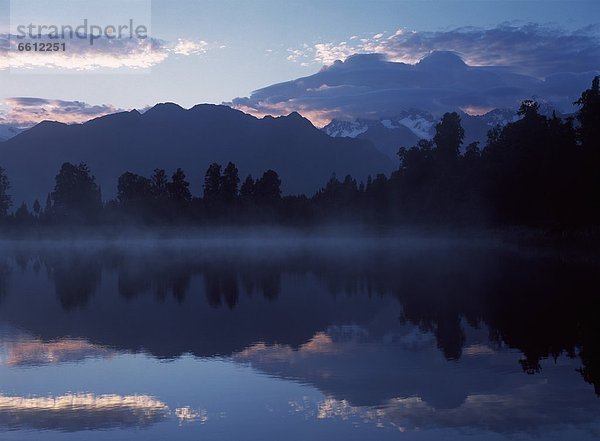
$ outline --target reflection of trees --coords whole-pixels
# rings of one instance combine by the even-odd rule
[[[597,349],[598,342],[592,337],[588,337],[589,341],[581,345],[579,355],[582,361],[582,367],[579,371],[586,382],[594,385],[596,394],[600,396],[600,373],[599,369],[600,365],[600,350]],[[595,334],[596,337],[599,334]]]
[[[100,283],[101,277],[101,264],[94,259],[94,257],[86,253],[76,253],[73,255],[56,255],[46,260],[45,262],[49,277],[54,283],[56,293],[63,308],[68,311],[85,306]]]
[[[239,290],[236,270],[230,267],[224,267],[208,265],[203,273],[207,302],[212,307],[220,307],[224,301],[227,306],[232,309],[236,306],[239,298]]]
[[[247,292],[251,293],[256,292],[262,294],[264,298],[270,301],[276,300],[280,294],[281,286],[281,278],[282,272],[286,270],[279,265],[268,262],[257,262],[238,267],[242,280],[242,284],[247,288]]]
[[[8,279],[10,275],[10,269],[7,262],[5,258],[0,257],[0,304],[1,304],[8,291]]]
[[[147,260],[143,260],[140,262],[134,261],[129,263],[122,261],[118,266],[118,287],[120,295],[129,299],[137,297],[145,293],[152,292],[159,301],[165,301],[170,294],[178,303],[182,303],[185,299],[190,284],[190,280],[194,269],[184,262],[167,260],[166,262]]]
[[[271,302],[278,297],[281,288],[280,283],[281,273],[284,269],[279,266],[270,264],[258,264],[254,262],[227,261],[215,262],[203,266],[202,271],[204,278],[207,301],[213,307],[218,307],[225,303],[231,310],[235,307],[239,300],[241,288],[245,291],[246,295],[251,296],[254,292],[258,292]]]
[[[121,296],[127,299],[132,299],[150,290],[151,284],[150,278],[152,277],[152,273],[146,271],[150,269],[140,268],[126,268],[119,270],[118,281],[118,291]]]
[[[15,262],[18,267],[21,271],[25,271],[29,262],[29,256],[22,252],[20,252],[15,254],[14,259]]]
[[[458,359],[461,355],[465,340],[463,321],[477,327],[486,323],[492,341],[500,345],[505,344],[523,352],[522,367],[528,374],[540,371],[540,360],[549,357],[558,357],[561,353],[582,358],[581,374],[600,391],[600,377],[598,370],[600,351],[596,350],[595,336],[600,335],[600,325],[593,315],[595,295],[594,288],[600,285],[600,274],[595,266],[587,263],[575,263],[547,257],[527,257],[505,251],[468,250],[460,255],[461,250],[439,251],[431,253],[393,253],[389,255],[359,255],[352,258],[314,259],[302,270],[315,272],[334,295],[359,293],[397,296],[402,306],[401,322],[410,322],[435,335],[438,346],[447,359]],[[296,270],[303,268],[296,261]]]
[[[170,295],[180,303],[184,301],[190,286],[192,276],[201,275],[204,281],[204,287],[207,303],[212,307],[217,308],[224,304],[231,309],[235,308],[243,290],[248,295],[258,292],[271,301],[276,299],[281,288],[281,267],[276,265],[266,265],[229,259],[221,260],[217,258],[213,261],[195,261],[183,258],[164,261],[160,259],[144,259],[140,262],[122,261],[118,267],[119,275],[119,293],[126,298],[133,298],[152,291],[158,299],[163,301]]]
[[[595,290],[600,281],[597,269],[584,263],[573,265],[553,260],[541,261],[537,260],[511,269],[515,282],[512,289],[505,287],[494,292],[488,299],[489,314],[484,318],[491,330],[492,338],[522,351],[524,355],[521,364],[526,372],[534,373],[540,370],[540,360],[549,357],[557,358],[562,352],[572,357],[579,355],[583,364],[581,372],[585,380],[595,385],[596,393],[600,392],[600,377],[597,370],[599,354],[596,338],[600,333],[600,324],[595,316],[596,295]]]
[[[523,351],[522,368],[532,374],[540,369],[540,360],[563,353],[581,358],[583,378],[598,388],[600,384],[596,335],[600,335],[593,311],[594,289],[600,280],[595,267],[585,263],[572,264],[552,258],[528,257],[502,250],[447,247],[425,251],[381,249],[346,252],[321,250],[253,255],[226,253],[202,254],[191,251],[174,253],[161,249],[146,253],[108,252],[46,253],[33,258],[33,262],[44,263],[65,311],[84,306],[99,284],[103,269],[117,272],[119,293],[124,300],[151,294],[161,303],[170,298],[184,305],[192,289],[213,308],[223,306],[231,310],[236,309],[241,298],[257,294],[272,302],[279,298],[285,276],[292,276],[295,284],[316,283],[330,292],[332,296],[395,296],[401,303],[400,321],[411,323],[433,334],[441,351],[447,359],[459,359],[465,342],[464,322],[476,326],[487,325],[491,341]],[[281,336],[294,334],[281,317],[267,316],[266,320],[274,326],[272,333]],[[263,324],[248,320],[247,327],[236,332],[260,336]],[[169,331],[164,331],[162,353],[172,356],[178,355],[169,344]],[[8,267],[0,263],[0,297],[7,290],[5,283]],[[295,333],[311,335],[323,329],[307,323],[305,328]],[[285,304],[276,309],[282,317],[288,313]],[[176,328],[185,335],[194,333],[184,330],[187,324],[183,323]],[[307,305],[307,310],[318,311],[321,304]],[[190,347],[180,335],[176,335],[185,349]],[[321,324],[333,318],[326,315],[319,318]],[[220,337],[216,334],[214,345],[219,347]],[[255,311],[262,307],[256,302],[252,302]]]
[[[595,268],[581,263],[576,265],[548,258],[525,258],[501,253],[494,256],[477,255],[461,264],[449,263],[450,269],[413,273],[414,281],[423,280],[420,290],[411,282],[412,292],[403,291],[401,286],[395,291],[403,306],[403,318],[434,332],[440,348],[448,359],[459,357],[464,341],[461,319],[473,324],[484,323],[488,326],[491,340],[499,344],[519,349],[524,355],[520,363],[526,373],[534,373],[540,370],[540,360],[549,357],[555,358],[564,353],[572,357],[579,355],[583,363],[582,373],[587,382],[593,383],[598,391],[600,379],[593,367],[598,357],[593,336],[600,335],[598,323],[592,315],[595,294],[594,289],[600,281]],[[461,280],[454,278],[452,274],[462,274]]]

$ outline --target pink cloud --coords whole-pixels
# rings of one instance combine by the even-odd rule
[[[3,123],[13,125],[19,127],[29,127],[38,123],[44,120],[49,120],[67,123],[80,123],[98,117],[117,112],[122,110],[114,106],[108,104],[94,105],[79,101],[70,101],[29,97],[11,97],[0,101],[0,109],[5,109],[0,114],[0,119]]]

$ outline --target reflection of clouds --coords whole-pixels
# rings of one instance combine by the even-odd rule
[[[424,332],[417,328],[413,328],[407,333],[398,335],[392,333],[385,336],[384,341],[387,343],[396,343],[404,350],[409,351],[413,351],[425,349],[431,347],[435,344],[435,336],[430,332]]]
[[[303,414],[309,418],[314,418],[322,420],[331,419],[339,419],[345,421],[360,422],[368,424],[374,424],[378,427],[383,427],[387,424],[393,424],[385,420],[385,411],[382,409],[366,407],[354,406],[346,400],[340,400],[330,397],[320,401],[311,401],[308,397],[304,397],[300,400],[289,401],[292,412]]]
[[[315,354],[323,354],[339,352],[341,348],[335,345],[331,337],[325,333],[320,332],[296,350],[289,346],[277,344],[273,345],[268,345],[264,343],[257,343],[252,345],[240,352],[233,354],[232,358],[236,361],[247,362],[289,362],[294,359],[303,358]]]
[[[341,419],[358,425],[366,424],[408,431],[423,429],[449,429],[487,431],[501,434],[522,431],[541,433],[564,430],[570,425],[586,429],[599,423],[597,398],[580,384],[572,368],[573,378],[566,378],[569,363],[565,358],[558,361],[560,372],[550,368],[544,376],[525,376],[514,365],[516,354],[500,350],[474,340],[466,346],[461,361],[450,365],[438,358],[433,335],[415,330],[383,335],[382,341],[373,330],[347,327],[330,327],[327,333],[318,333],[306,343],[296,348],[280,345],[254,345],[234,356],[234,360],[246,362],[264,372],[314,385],[328,398],[321,401],[305,398],[289,403],[293,412],[315,419]]]
[[[207,411],[203,409],[193,409],[188,406],[183,407],[175,409],[175,415],[181,424],[186,423],[198,422],[203,425],[209,419]]]
[[[319,419],[341,418],[342,420],[346,420],[353,415],[358,415],[363,412],[362,408],[350,405],[348,401],[344,400],[337,400],[332,398],[328,398],[318,404],[316,417]],[[368,411],[364,411],[365,415],[368,415]]]
[[[491,355],[495,353],[494,349],[487,345],[481,344],[475,344],[466,346],[462,350],[462,354],[466,356],[474,356]]]
[[[168,408],[166,404],[150,396],[142,395],[123,396],[119,395],[67,394],[60,396],[52,397],[25,397],[0,395],[0,426],[15,428],[29,428],[34,429],[71,431],[125,427],[142,427],[150,425],[165,418],[167,414]]]
[[[367,329],[354,325],[337,325],[328,327],[327,332],[318,332],[309,340],[295,349],[288,345],[277,344],[269,345],[262,342],[254,344],[231,356],[235,361],[261,363],[276,362],[293,363],[302,359],[328,354],[351,354],[358,349],[359,344],[362,351],[372,348],[373,342],[369,342],[369,333]],[[408,332],[403,334],[390,333],[383,336],[383,343],[398,346],[404,350],[419,350],[431,347],[434,343],[434,337],[431,333],[423,332],[417,329],[412,329]],[[473,355],[478,351],[484,354],[485,348],[481,345],[472,345]]]
[[[288,360],[293,356],[295,351],[290,346],[278,345],[268,345],[264,343],[257,343],[252,345],[240,352],[233,354],[232,357],[235,361],[246,362],[284,362]]]
[[[302,353],[332,353],[336,351],[336,347],[331,337],[325,333],[319,332],[310,340],[306,343],[301,346],[299,352]]]
[[[421,427],[432,427],[477,428],[500,432],[535,431],[548,426],[574,424],[598,423],[597,407],[592,396],[585,404],[580,398],[566,392],[557,399],[556,391],[548,388],[546,384],[539,383],[518,387],[508,393],[494,394],[472,394],[458,407],[447,409],[436,409],[418,397],[390,400],[383,410],[386,418],[397,425],[414,429]]]
[[[414,431],[423,429],[446,428],[483,430],[499,433],[534,432],[546,432],[551,429],[567,429],[572,425],[578,425],[585,431],[591,433],[598,429],[600,422],[592,396],[587,405],[565,393],[558,404],[552,391],[549,392],[544,383],[523,386],[502,394],[472,394],[458,407],[446,409],[435,408],[420,397],[393,398],[378,408],[355,406],[346,400],[341,400],[330,397],[320,401],[311,401],[307,398],[289,403],[293,411],[302,413],[311,418],[322,419],[337,419],[375,425],[379,427],[391,426],[403,431]]]
[[[90,358],[108,357],[114,354],[114,351],[108,348],[90,343],[84,340],[78,339],[63,339],[47,342],[36,339],[19,338],[15,340],[6,340],[0,339],[0,365],[4,365],[12,367],[21,366],[36,366],[48,364],[53,364],[65,362],[75,362]]]
[[[333,340],[337,342],[348,341],[366,341],[369,336],[368,330],[360,326],[356,325],[332,325],[327,328],[327,333]]]

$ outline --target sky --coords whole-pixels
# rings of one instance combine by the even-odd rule
[[[466,63],[480,66],[499,63],[538,79],[565,70],[564,64],[558,67],[554,61],[582,59],[589,62],[568,71],[589,72],[598,52],[600,4],[597,0],[544,1],[488,0],[463,1],[453,0],[426,1],[418,0],[285,0],[181,0],[107,0],[103,1],[61,0],[0,0],[0,123],[30,125],[42,119],[56,119],[73,122],[122,109],[143,109],[160,102],[175,102],[185,107],[204,102],[215,103],[229,102],[239,97],[249,97],[253,91],[274,84],[314,74],[337,59],[344,59],[356,53],[381,52],[390,61],[415,63],[429,50],[455,50],[464,55]],[[148,25],[152,40],[147,40],[148,46],[132,44],[125,40],[116,45],[100,38],[93,46],[86,40],[68,42],[68,50],[49,61],[39,54],[14,52],[9,35],[16,33],[15,26],[33,20],[42,23],[79,23],[84,16],[101,24],[125,21],[128,16]],[[529,39],[520,59],[511,54],[516,40],[524,35]],[[474,50],[476,40],[495,50],[487,58],[481,46]],[[507,29],[513,29],[510,39],[500,34]],[[540,68],[540,60],[549,64]]]

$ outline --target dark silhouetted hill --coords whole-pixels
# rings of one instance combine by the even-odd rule
[[[159,104],[142,114],[136,110],[109,115],[81,124],[70,125],[45,121],[5,142],[0,143],[0,164],[6,171],[12,183],[11,193],[16,206],[23,201],[30,203],[37,198],[43,203],[54,185],[54,178],[63,162],[86,162],[96,177],[105,200],[115,197],[118,176],[126,171],[148,175],[156,168],[165,168],[169,174],[178,167],[182,167],[189,178],[194,195],[201,194],[204,173],[211,162],[226,163],[233,160],[238,166],[242,177],[250,173],[257,176],[267,169],[275,169],[282,178],[284,194],[313,193],[334,173],[340,176],[351,174],[359,179],[364,179],[370,174],[387,173],[395,168],[395,163],[376,149],[369,141],[357,139],[331,138],[317,128],[296,112],[284,117],[259,119],[226,106],[202,104],[187,110],[173,103]]]

